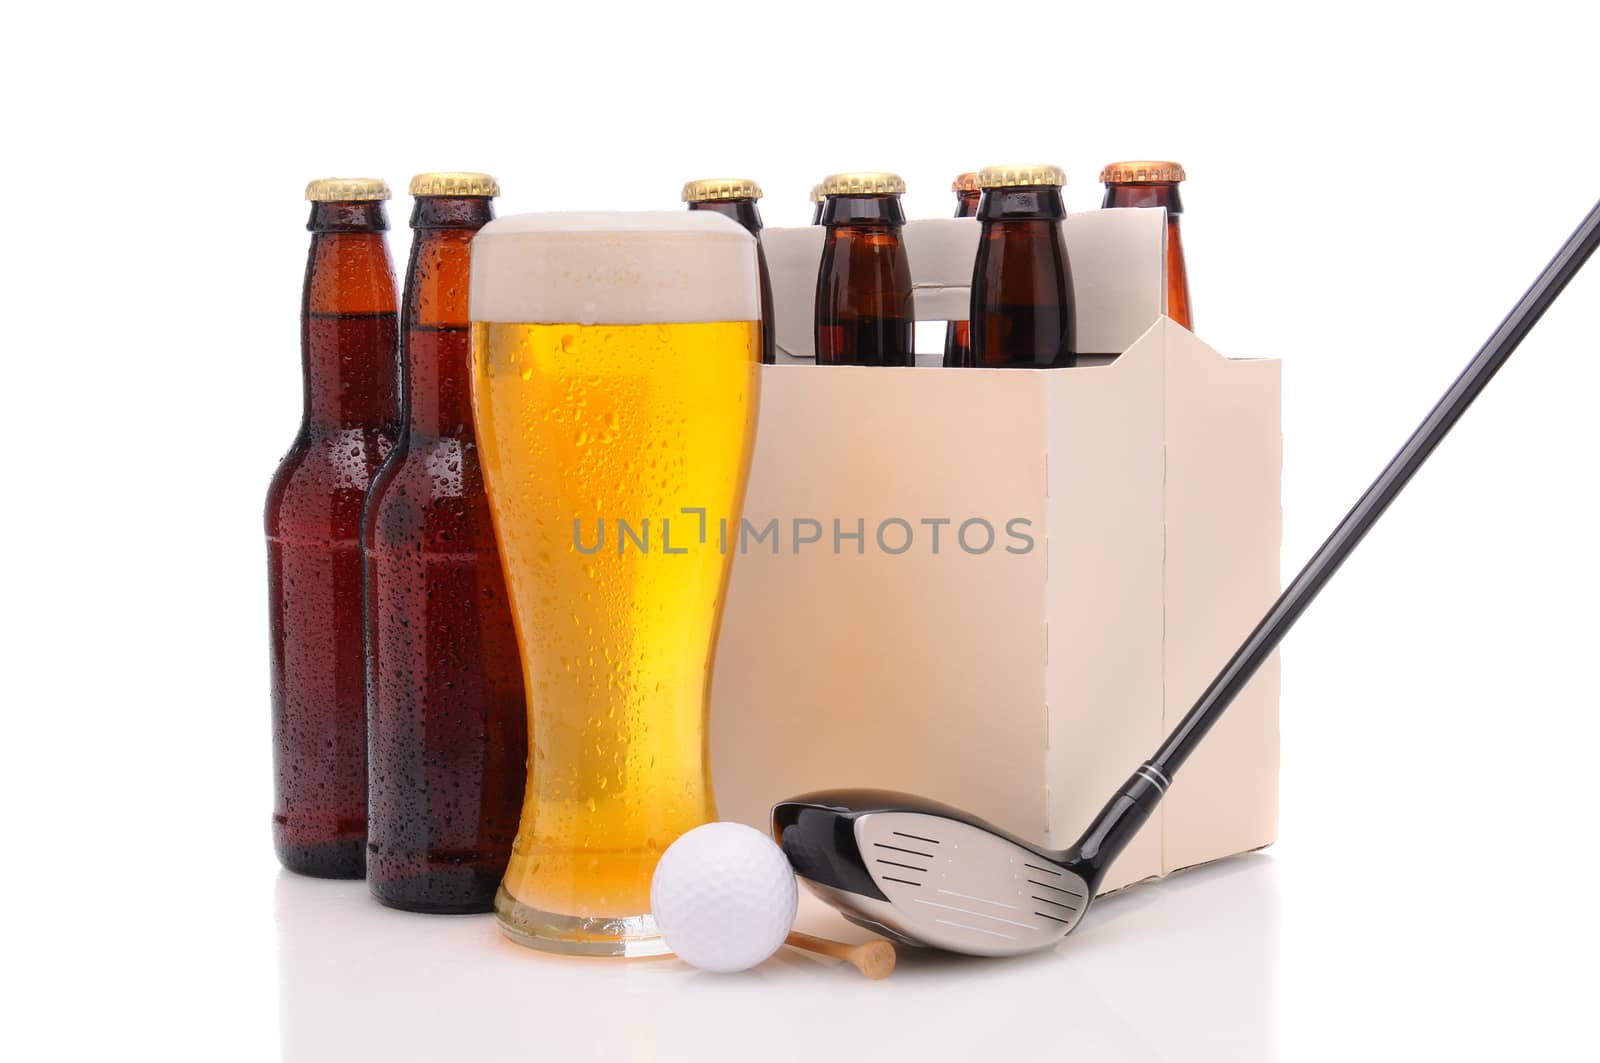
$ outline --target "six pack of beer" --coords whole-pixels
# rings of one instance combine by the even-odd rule
[[[415,912],[493,912],[512,939],[554,952],[639,956],[666,951],[650,890],[661,856],[681,836],[720,817],[769,832],[774,804],[803,791],[858,786],[934,794],[1045,846],[1070,841],[1136,761],[1166,734],[1279,583],[1279,363],[1225,358],[1195,337],[1180,230],[1182,167],[1139,160],[1106,166],[1104,209],[1067,215],[1054,165],[993,166],[955,178],[955,217],[906,219],[898,174],[834,173],[816,186],[812,226],[763,230],[754,180],[695,179],[681,189],[688,211],[494,216],[498,184],[485,173],[428,173],[413,179],[412,243],[402,291],[389,264],[384,181],[328,178],[309,184],[311,246],[302,303],[305,412],[267,500],[277,852],[285,868],[312,876],[366,878],[379,902]],[[1273,661],[1236,703],[1099,887],[1109,889],[1272,842],[1277,829],[1277,671]],[[915,322],[946,322],[943,351],[916,353]]]

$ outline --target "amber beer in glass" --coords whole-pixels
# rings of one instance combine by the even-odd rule
[[[709,211],[625,214],[530,214],[499,219],[480,230],[472,250],[473,404],[491,506],[508,582],[526,679],[531,755],[520,826],[495,908],[502,931],[518,942],[549,951],[597,955],[650,955],[665,951],[649,912],[650,880],[661,853],[682,833],[715,817],[707,760],[710,668],[742,505],[757,412],[760,292],[755,239],[737,223]]]
[[[498,184],[486,173],[423,173],[411,181],[413,237],[402,306],[405,424],[399,440],[368,491],[364,523],[368,688],[368,883],[373,895],[389,906],[423,912],[488,912],[508,860],[524,792],[527,745],[526,708],[520,659],[485,490],[470,408],[471,336],[468,303],[470,244],[477,231],[493,218]]]
[[[367,487],[395,441],[400,425],[395,279],[386,242],[388,186],[381,180],[332,178],[309,183],[311,241],[302,306],[303,415],[299,431],[271,482],[264,513],[268,553],[275,789],[274,838],[278,858],[288,870],[324,877],[361,878],[366,866],[367,789],[360,518]]]
[[[1100,179],[1106,186],[1102,207],[1164,207],[1167,212],[1167,316],[1187,329],[1194,330],[1185,258],[1181,239],[1179,220],[1184,210],[1178,186],[1187,178],[1183,168],[1177,161],[1135,160],[1109,164],[1101,172]]]
[[[987,166],[977,175],[982,194],[977,216],[981,227],[972,285],[970,322],[974,365],[991,368],[1016,367],[1041,368],[1074,366],[1075,320],[1071,274],[1062,227],[1065,214],[1061,191],[1066,179],[1060,168],[1050,165]]]
[[[775,339],[772,290],[767,262],[761,243],[762,220],[756,202],[763,196],[759,184],[749,178],[713,178],[690,181],[683,186],[681,197],[691,211],[710,211],[721,214],[740,224],[756,238],[760,286],[762,337],[762,363],[775,364]]]
[[[824,239],[816,293],[815,350],[817,365],[914,366],[912,283],[909,262],[901,237],[905,219],[900,200],[906,185],[898,175],[879,171],[833,174],[822,182]]]
[[[973,365],[970,340],[970,321],[952,321],[947,323],[943,362],[943,367],[969,367]],[[970,218],[976,216],[981,194],[976,172],[966,172],[958,175],[952,183],[952,190],[957,196],[956,218]]]

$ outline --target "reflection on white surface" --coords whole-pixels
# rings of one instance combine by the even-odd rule
[[[1254,853],[1102,898],[1076,933],[1050,952],[1006,960],[980,960],[901,948],[899,969],[884,982],[870,983],[845,965],[786,948],[756,970],[732,976],[699,973],[673,958],[628,961],[564,958],[533,952],[502,939],[491,917],[414,916],[380,907],[359,883],[317,881],[280,872],[275,893],[283,1060],[531,1058],[545,1060],[751,1060],[1015,1058],[1030,1054],[1100,1061],[1207,1060],[1251,1061],[1272,1058],[1275,1037],[1278,940],[1278,869],[1271,855]],[[798,929],[846,940],[865,940],[865,935],[803,892]]]

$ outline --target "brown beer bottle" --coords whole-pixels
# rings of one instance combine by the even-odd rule
[[[274,841],[281,864],[292,871],[324,877],[361,878],[365,870],[367,781],[360,530],[362,500],[374,475],[390,451],[400,426],[395,279],[386,241],[388,186],[376,179],[323,179],[309,183],[311,241],[302,304],[303,415],[299,431],[273,478],[266,501],[265,528],[268,545],[275,786]]]
[[[905,218],[899,197],[906,191],[904,181],[896,174],[877,172],[833,174],[823,181],[825,238],[819,269],[816,302],[815,347],[818,365],[914,366],[912,286],[909,264],[901,236]]]
[[[1183,167],[1178,162],[1138,160],[1110,163],[1101,171],[1100,180],[1107,185],[1102,207],[1165,207],[1167,212],[1167,277],[1168,281],[1167,316],[1192,332],[1192,314],[1185,261],[1180,234],[1179,218],[1184,211],[1178,186],[1186,177]]]
[[[974,364],[979,367],[1062,367],[1074,365],[1075,319],[1071,273],[1061,224],[1065,216],[1061,190],[1066,177],[1060,168],[1050,165],[986,166],[977,177],[983,193],[977,215],[981,228],[972,284],[971,331]]]
[[[813,204],[813,212],[810,224],[820,226],[822,223],[822,217],[825,198],[821,190],[821,184],[811,186],[810,199]]]
[[[471,335],[468,308],[470,244],[477,231],[493,218],[498,184],[486,173],[427,173],[411,180],[413,237],[403,297],[404,428],[367,494],[362,530],[366,569],[368,793],[367,875],[370,891],[384,904],[414,912],[489,912],[517,830],[525,786],[528,732],[521,661],[484,486],[470,405]]]
[[[947,324],[943,363],[943,367],[963,367],[972,365],[970,337],[970,321],[952,321]],[[970,218],[976,216],[981,193],[975,172],[966,172],[957,176],[951,186],[957,197],[956,218]]]
[[[719,213],[739,223],[756,238],[760,291],[760,306],[762,322],[762,363],[775,364],[775,332],[773,326],[773,298],[767,262],[761,243],[762,220],[756,203],[763,195],[760,186],[753,180],[742,178],[733,179],[716,178],[690,181],[683,186],[681,197],[691,211],[704,210]]]

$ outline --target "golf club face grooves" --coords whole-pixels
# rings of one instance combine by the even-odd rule
[[[834,791],[808,795],[774,806],[772,832],[798,874],[813,891],[859,925],[904,942],[976,955],[1005,956],[1048,948],[1076,926],[1093,897],[1093,888],[1060,853],[1044,850],[959,810],[909,795],[880,791]]]

